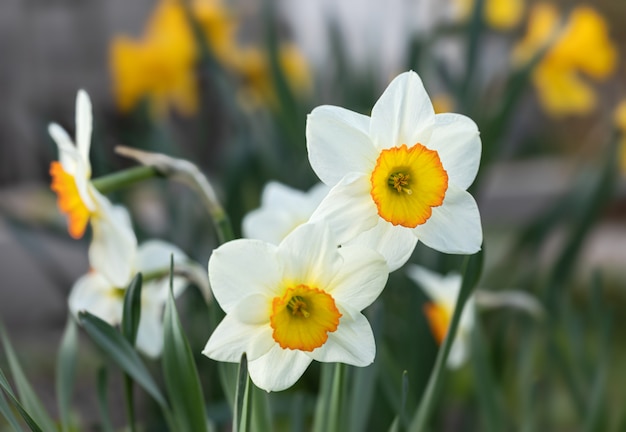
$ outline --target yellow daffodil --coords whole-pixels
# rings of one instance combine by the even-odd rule
[[[138,41],[124,36],[117,37],[113,40],[110,50],[110,60],[115,94],[120,110],[128,111],[146,96],[156,113],[161,115],[165,113],[169,105],[173,105],[183,114],[192,114],[197,110],[198,100],[198,91],[195,73],[198,51],[182,5],[176,0],[161,0],[150,19],[144,36]]]
[[[165,269],[169,269],[171,255],[174,256],[175,264],[187,260],[185,254],[176,246],[157,240],[151,240],[140,245],[133,255],[135,259],[131,264],[131,273],[119,272],[115,280],[121,280],[126,278],[122,284],[111,283],[110,274],[105,275],[97,271],[91,271],[77,280],[73,287],[68,300],[70,310],[76,317],[80,311],[86,311],[98,317],[112,325],[119,325],[122,319],[124,296],[127,288],[136,272],[141,272],[145,275]],[[169,294],[169,275],[142,283],[141,313],[136,342],[137,348],[146,355],[153,358],[158,357],[162,351],[163,345],[163,332],[162,313]],[[186,287],[187,283],[185,279],[177,276],[173,278],[173,292],[175,296],[180,295]],[[91,259],[91,264],[93,268],[101,267]]]
[[[52,178],[51,189],[58,195],[58,208],[67,215],[69,224],[68,229],[73,239],[82,237],[90,221],[92,227],[93,237],[89,250],[90,259],[98,263],[97,270],[105,274],[115,275],[120,272],[130,274],[129,262],[133,259],[133,252],[136,246],[136,239],[131,229],[127,212],[123,207],[113,205],[90,183],[91,167],[89,159],[92,128],[92,111],[90,99],[85,91],[79,90],[76,102],[76,146],[64,129],[54,123],[49,126],[49,132],[56,143],[59,151],[59,161],[52,162],[50,172]],[[115,282],[121,284],[127,277],[113,277]]]
[[[407,275],[423,289],[432,300],[424,305],[424,312],[431,329],[433,336],[438,344],[442,343],[447,334],[460,290],[462,280],[459,274],[451,273],[446,276],[442,276],[417,265],[412,265],[407,268]],[[468,300],[462,313],[454,340],[447,361],[448,367],[455,369],[463,365],[469,356],[470,350],[470,338],[475,320],[475,302],[472,295]]]
[[[483,8],[483,16],[486,23],[491,27],[498,30],[508,30],[516,26],[520,21],[523,15],[525,6],[525,0],[485,0]],[[476,0],[456,0],[456,4],[460,15],[462,19],[468,19],[472,11],[475,6]]]
[[[539,100],[546,111],[555,116],[569,114],[583,114],[592,110],[596,104],[596,96],[592,88],[580,75],[585,74],[591,79],[599,81],[607,78],[615,69],[617,62],[617,50],[610,38],[607,24],[601,15],[588,6],[579,6],[574,8],[562,28],[560,14],[554,6],[546,3],[538,3],[531,9],[527,33],[524,39],[519,42],[513,53],[513,62],[518,65],[525,64],[542,49],[551,43],[546,53],[532,73],[532,80],[538,91]]]
[[[466,190],[472,183],[477,173],[481,151],[481,142],[476,124],[469,118],[456,114],[435,114],[430,100],[418,75],[408,71],[395,78],[374,106],[370,117],[332,106],[317,107],[308,117],[306,131],[309,160],[318,177],[332,189],[311,217],[312,221],[327,219],[343,244],[374,228],[382,238],[394,238],[394,243],[399,249],[408,246],[414,247],[418,238],[427,245],[442,252],[471,254],[479,251],[482,241],[482,230],[478,208],[473,198]]]
[[[278,246],[253,239],[242,239],[228,242],[214,251],[209,261],[209,277],[215,298],[227,315],[208,340],[203,354],[218,361],[239,362],[242,354],[246,352],[250,377],[257,386],[268,391],[279,391],[292,386],[304,372],[312,360],[324,362],[339,362],[365,367],[373,362],[375,354],[375,343],[371,327],[361,311],[376,299],[385,285],[388,274],[384,259],[377,253],[366,248],[348,246],[339,248],[332,232],[325,223],[301,225],[288,235]]]
[[[245,215],[242,225],[242,230],[244,237],[262,240],[278,245],[287,235],[300,225],[307,222],[313,212],[328,192],[329,188],[325,185],[320,183],[311,188],[307,193],[276,182],[272,181],[264,187],[261,198],[261,207],[252,211]]]

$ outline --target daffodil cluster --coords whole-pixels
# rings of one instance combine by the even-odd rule
[[[406,72],[394,79],[373,107],[371,117],[333,106],[322,106],[314,109],[307,119],[306,135],[309,160],[313,169],[325,186],[316,186],[306,194],[275,183],[268,184],[263,194],[261,208],[248,215],[244,221],[244,233],[251,238],[226,243],[214,251],[209,262],[209,277],[215,298],[227,314],[207,343],[203,354],[220,361],[238,362],[244,352],[248,356],[250,377],[256,385],[268,391],[282,390],[294,384],[312,360],[364,366],[373,362],[375,354],[374,338],[369,323],[361,311],[373,303],[383,290],[389,273],[405,264],[419,241],[441,252],[471,254],[479,250],[483,240],[478,206],[467,190],[477,174],[481,151],[478,128],[472,120],[459,114],[436,114],[419,76],[413,72]]]
[[[186,255],[177,246],[158,240],[151,240],[139,245],[133,229],[129,213],[123,206],[113,204],[95,188],[91,180],[91,167],[89,158],[92,128],[92,109],[89,97],[85,91],[79,90],[76,103],[76,144],[58,124],[50,124],[49,131],[59,150],[59,160],[51,163],[50,173],[52,177],[51,189],[58,195],[58,208],[67,216],[69,233],[74,238],[82,238],[89,223],[92,229],[92,237],[89,249],[90,270],[75,282],[69,297],[69,310],[77,317],[79,312],[88,311],[112,325],[121,324],[125,291],[138,271],[152,276],[142,287],[142,309],[136,343],[137,348],[149,357],[156,357],[160,355],[163,345],[162,313],[170,288],[168,274],[171,256],[177,264],[187,261]],[[172,288],[174,295],[182,294],[188,283],[182,277],[173,277]]]

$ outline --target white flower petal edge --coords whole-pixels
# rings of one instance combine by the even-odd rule
[[[82,158],[84,163],[87,168],[87,173],[88,177],[91,177],[91,167],[89,159],[89,154],[91,142],[92,128],[93,119],[92,116],[92,106],[88,94],[82,89],[77,92],[76,107],[76,144],[78,151]]]
[[[123,308],[122,303],[111,294],[111,283],[102,275],[95,272],[89,272],[78,279],[73,286],[68,301],[68,305],[71,312],[77,318],[80,311],[87,311],[112,325],[118,325],[121,321]]]
[[[449,184],[442,206],[432,208],[432,215],[424,225],[417,226],[414,230],[419,240],[428,246],[441,252],[455,254],[474,254],[481,249],[483,237],[479,209],[473,197],[468,192]]]
[[[321,106],[314,109],[307,118],[306,131],[306,138],[310,164],[317,175],[325,184],[332,185],[338,183],[347,173],[370,171],[375,165],[378,154],[369,136],[368,130],[370,121],[369,117],[336,106]]]
[[[374,361],[376,350],[373,332],[369,323],[363,314],[354,310],[350,311],[346,308],[342,308],[341,311],[343,315],[338,330],[329,334],[329,338],[328,342],[311,353],[311,357],[316,360],[322,362],[342,362],[362,367],[370,364]]]
[[[89,250],[89,260],[92,268],[106,277],[116,287],[125,288],[134,275],[137,249],[137,240],[134,233],[127,210],[121,206],[114,206],[103,196],[96,192],[98,212],[92,219],[93,236]]]
[[[154,359],[159,357],[162,352],[164,343],[163,310],[163,303],[150,301],[142,301],[141,315],[137,333],[135,347],[147,356]]]
[[[267,354],[259,358],[248,363],[249,374],[253,382],[259,387],[267,391],[279,391],[284,390],[290,387],[302,376],[313,359],[302,352],[295,350],[282,350],[279,345],[274,345]]]
[[[436,114],[435,119],[435,126],[427,147],[437,152],[449,177],[449,182],[462,189],[467,189],[473,182],[476,177],[479,168],[482,148],[478,128],[474,121],[467,117],[459,114],[446,113],[448,114]]]
[[[398,75],[389,85],[373,107],[369,134],[376,147],[380,150],[405,144],[410,147],[417,143],[425,145],[429,140],[435,120],[435,113],[429,97],[419,76],[411,71]]]
[[[263,294],[267,290],[277,289],[281,281],[282,267],[276,257],[278,247],[262,241],[253,239],[239,239],[224,244],[217,249],[213,251],[208,266],[208,272],[213,294],[223,310],[228,314],[240,300],[250,295],[257,293]]]
[[[408,265],[406,269],[407,275],[421,287],[431,299],[437,303],[444,304],[453,309],[459,294],[462,282],[461,274],[455,273],[450,273],[444,276],[418,265]]]

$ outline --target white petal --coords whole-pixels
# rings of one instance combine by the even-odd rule
[[[481,154],[481,142],[477,125],[468,117],[458,114],[437,114],[435,118],[435,129],[426,147],[437,151],[443,166],[448,174],[449,182],[462,189],[467,189],[475,179],[479,167]]]
[[[179,262],[183,262],[187,260],[187,255],[177,246],[161,240],[150,240],[141,244],[138,249],[137,258],[137,266],[139,271],[146,272],[151,272],[160,270],[164,268],[169,269],[171,256],[173,255],[175,264]]]
[[[370,195],[370,185],[368,176],[348,175],[329,192],[310,218],[310,222],[326,220],[331,227],[337,237],[339,244],[343,244],[351,240],[360,234],[374,227],[379,219],[376,206]]]
[[[77,317],[80,311],[86,311],[98,317],[112,325],[116,325],[121,322],[123,305],[122,299],[113,295],[112,291],[114,288],[106,278],[97,272],[90,272],[79,278],[74,285],[70,294],[68,301],[69,308],[73,315]]]
[[[48,132],[55,142],[59,152],[59,161],[66,172],[71,175],[75,175],[75,168],[77,164],[82,163],[81,157],[73,142],[67,133],[62,127],[55,123],[51,123],[48,127]]]
[[[284,267],[283,278],[293,280],[299,280],[305,283],[325,287],[341,265],[342,260],[337,248],[338,242],[325,220],[314,223],[308,223],[300,226],[287,236],[279,246],[278,256]]]
[[[98,211],[92,218],[93,238],[89,250],[90,263],[93,268],[105,276],[117,287],[125,288],[137,272],[136,264],[137,242],[128,213],[123,206],[113,206],[105,197],[100,195],[97,203]]]
[[[83,159],[83,161],[86,165],[89,178],[91,174],[91,169],[89,159],[89,155],[92,131],[92,109],[91,102],[87,93],[82,89],[78,91],[76,102],[76,146]]]
[[[135,345],[142,353],[151,358],[155,358],[159,357],[163,349],[164,340],[163,317],[163,308],[162,304],[150,302],[142,302],[141,316]]]
[[[267,391],[280,391],[291,387],[303,374],[312,360],[309,356],[297,350],[282,349],[278,344],[274,344],[271,350],[261,357],[255,360],[249,362],[248,367],[250,376],[252,380],[258,387]]]
[[[447,366],[451,369],[457,369],[461,367],[466,361],[469,355],[469,344],[465,337],[461,337],[457,336],[453,342],[452,346],[447,359]]]
[[[321,106],[314,109],[307,118],[306,131],[307,148],[310,163],[314,171],[323,182],[331,186],[339,182],[344,175],[351,172],[370,172],[375,165],[378,153],[369,137],[369,117],[339,107],[329,106]]]
[[[227,314],[210,337],[202,353],[208,357],[218,361],[229,362],[239,362],[241,357],[244,352],[246,353],[249,361],[260,357],[267,354],[270,349],[276,345],[272,337],[272,328],[268,325],[253,325],[245,324],[239,321],[231,314]]]
[[[370,325],[366,318],[362,314],[357,312],[349,316],[345,315],[340,319],[340,323],[337,331],[330,333],[327,342],[321,347],[316,349],[311,353],[311,357],[316,360],[322,362],[339,362],[359,366],[366,366],[372,363],[374,359],[376,350],[374,336]]]
[[[414,231],[420,241],[426,245],[440,252],[458,254],[473,254],[480,250],[483,238],[479,211],[475,201],[468,192],[449,184],[442,206],[433,208],[432,215],[425,224],[416,227]]]
[[[405,144],[410,147],[417,143],[425,144],[429,139],[435,119],[433,106],[420,78],[416,73],[411,71],[399,75],[392,81],[373,107],[370,128],[370,135],[376,147],[380,150]]]
[[[381,293],[386,283],[388,276],[388,269],[384,258],[374,250],[356,246],[344,246],[338,250],[343,258],[343,262],[337,273],[330,283],[328,291],[337,303],[350,305],[352,309],[360,311],[370,305]]]
[[[224,244],[217,249],[213,251],[208,266],[209,277],[214,296],[223,310],[227,313],[243,298],[256,293],[264,294],[272,297],[279,294],[277,290],[282,280],[282,266],[277,257],[277,247],[263,241],[252,239],[238,239]]]
[[[294,229],[306,220],[302,221],[294,219],[294,215],[280,210],[261,207],[246,214],[242,222],[242,232],[244,237],[261,240],[277,245]]]
[[[408,276],[420,286],[433,302],[443,305],[451,310],[454,309],[460,291],[462,280],[461,275],[455,273],[451,273],[445,276],[439,274],[418,265],[409,265],[406,270]]]
[[[401,226],[395,226],[380,218],[375,227],[360,234],[352,240],[345,244],[369,248],[375,250],[382,255],[385,259],[389,268],[389,272],[395,271],[407,262],[415,248],[418,240],[412,230]]]

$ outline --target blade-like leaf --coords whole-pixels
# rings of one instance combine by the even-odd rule
[[[4,374],[0,368],[0,387],[3,390],[31,430],[33,432],[42,432],[43,430],[26,410],[22,405],[17,399],[10,386]]]
[[[166,386],[172,405],[173,414],[180,431],[198,432],[207,431],[207,420],[205,412],[205,404],[199,377],[191,349],[182,328],[177,312],[172,292],[170,291],[164,314],[164,335],[163,370]]]
[[[108,384],[107,368],[103,367],[99,369],[97,377],[97,384],[98,408],[100,416],[102,421],[101,425],[103,432],[114,432],[114,430],[110,420],[107,393],[107,382]]]
[[[235,400],[233,414],[233,432],[245,432],[249,431],[249,417],[248,415],[250,404],[249,380],[247,368],[247,358],[244,352],[241,358],[238,369],[237,382],[235,393]]]
[[[8,424],[12,427],[14,431],[18,432],[23,431],[17,419],[14,414],[14,413],[5,397],[3,392],[0,391],[0,414],[4,417]]]
[[[68,316],[67,322],[57,357],[56,380],[56,392],[62,431],[67,432],[70,430],[70,407],[74,384],[78,349],[78,334],[76,324],[72,316]]]
[[[467,257],[464,264],[463,279],[460,291],[450,325],[445,339],[439,351],[426,389],[410,424],[408,430],[412,432],[420,432],[424,430],[433,409],[435,401],[440,390],[443,374],[446,367],[446,363],[456,332],[464,306],[479,279],[482,270],[483,256],[483,250],[475,254]]]
[[[28,381],[23,371],[3,326],[0,325],[0,333],[11,373],[16,386],[22,404],[24,408],[38,424],[46,430],[54,431],[56,428],[53,421],[47,412]],[[12,394],[8,396],[12,399]]]
[[[121,329],[122,333],[130,343],[130,344],[134,346],[141,316],[141,302],[142,280],[142,274],[138,273],[131,282],[125,294],[124,299]]]
[[[164,398],[140,357],[127,340],[109,324],[97,317],[87,312],[79,312],[79,321],[96,345],[100,347],[114,362],[119,367],[149,393],[162,408],[167,409],[167,404]]]

